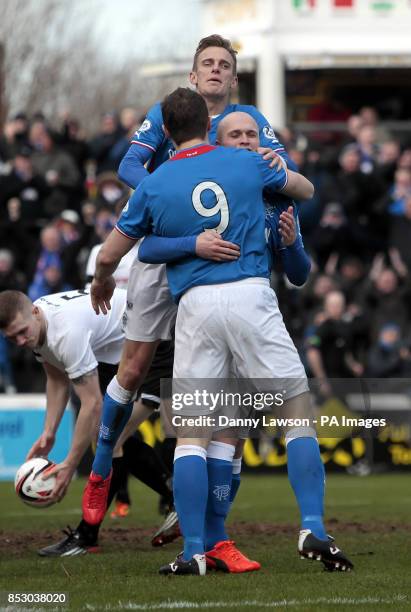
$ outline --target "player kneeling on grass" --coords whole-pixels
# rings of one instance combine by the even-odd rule
[[[241,378],[279,378],[291,381],[286,395],[292,401],[308,394],[307,380],[296,350],[285,329],[274,294],[269,287],[262,191],[266,188],[298,198],[312,198],[313,187],[304,177],[290,171],[273,169],[260,156],[252,152],[211,146],[206,143],[208,112],[202,98],[190,90],[179,89],[165,99],[162,109],[165,127],[178,147],[177,155],[144,180],[126,207],[114,231],[107,240],[100,255],[99,285],[91,300],[96,311],[108,312],[113,285],[110,274],[120,257],[132,247],[134,241],[151,232],[168,237],[197,235],[206,227],[224,233],[224,238],[240,246],[240,256],[231,262],[218,264],[194,258],[166,266],[170,289],[179,306],[176,329],[176,345],[173,377],[179,379],[228,378],[232,364]],[[174,490],[176,506],[184,539],[184,551],[175,561],[160,569],[161,574],[205,574],[206,568],[204,530],[209,494],[209,478],[207,468],[207,449],[210,439],[201,437],[196,429],[186,430],[178,437],[174,467]],[[303,540],[327,548],[328,542],[322,522],[322,509],[324,476],[315,433],[293,431],[288,442],[303,441],[288,460],[296,465],[290,481],[307,479],[302,497],[297,490],[297,498],[308,496],[311,514],[304,517],[313,529],[306,529]],[[220,459],[229,490],[232,476],[233,440],[223,441],[227,452]],[[311,480],[306,466],[314,463]],[[204,206],[203,197],[207,197],[208,207]],[[320,537],[313,535],[315,529]]]
[[[42,363],[47,377],[46,392],[46,415],[43,432],[28,452],[27,459],[38,456],[47,456],[54,446],[55,436],[68,402],[70,382],[79,398],[81,405],[70,450],[65,460],[47,471],[45,478],[56,475],[56,484],[50,499],[60,501],[64,496],[79,462],[89,446],[96,438],[101,412],[102,394],[116,371],[124,342],[123,321],[126,302],[126,290],[116,289],[113,296],[112,307],[109,316],[104,318],[96,316],[90,304],[90,296],[87,290],[74,291],[44,296],[33,303],[24,293],[17,291],[4,291],[0,293],[0,329],[7,338],[18,345],[33,350],[36,359]],[[169,475],[153,448],[141,441],[131,437],[125,445],[130,472],[161,495],[168,497],[170,507],[174,502],[168,483]],[[71,556],[95,551],[100,524],[93,524],[83,518],[76,530],[69,529],[65,538],[58,543],[39,550],[41,556]],[[110,502],[117,490],[116,461],[109,495]],[[139,423],[152,411],[140,405]]]

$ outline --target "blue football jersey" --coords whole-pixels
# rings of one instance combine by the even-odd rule
[[[116,226],[119,231],[130,238],[137,239],[147,234],[171,237],[196,235],[207,229],[216,229],[225,240],[232,241],[241,247],[241,255],[238,260],[229,262],[214,262],[193,256],[167,265],[168,278],[171,292],[176,300],[192,286],[225,283],[252,277],[268,277],[269,271],[265,233],[264,204],[262,194],[264,187],[273,191],[280,190],[287,184],[287,174],[285,170],[270,169],[268,164],[260,155],[245,150],[201,145],[180,152],[142,181],[126,206]]]
[[[157,103],[150,108],[144,121],[140,127],[135,133],[131,141],[129,150],[125,157],[129,157],[131,162],[133,153],[133,144],[144,150],[144,158],[148,163],[148,171],[152,172],[175,154],[175,148],[173,142],[164,135],[161,103]],[[283,157],[291,169],[296,169],[294,164],[289,158],[283,146],[276,137],[273,129],[263,115],[253,105],[229,104],[221,114],[211,119],[211,125],[208,137],[211,144],[215,145],[218,125],[222,119],[230,113],[240,111],[250,114],[254,118],[259,128],[260,146],[271,148]],[[137,183],[131,176],[132,167],[130,162],[128,169],[128,174],[126,182],[135,187]]]

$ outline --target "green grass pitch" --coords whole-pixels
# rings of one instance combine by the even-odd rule
[[[411,518],[410,513],[411,497],[410,474],[391,474],[359,478],[342,475],[329,476],[327,480],[326,507],[327,529],[353,560],[356,570],[349,574],[323,572],[321,563],[300,559],[296,552],[298,513],[286,476],[245,476],[229,521],[229,533],[245,553],[262,563],[262,571],[244,575],[210,573],[205,577],[162,577],[156,574],[160,565],[172,560],[181,547],[181,540],[162,549],[151,549],[150,534],[160,521],[157,511],[157,496],[140,484],[131,480],[133,505],[130,516],[117,522],[107,518],[101,534],[101,554],[73,558],[43,559],[36,555],[35,548],[55,542],[60,536],[59,530],[68,524],[75,526],[80,518],[80,499],[84,481],[75,481],[63,502],[48,509],[36,510],[26,506],[16,497],[11,483],[0,483],[0,591],[57,593],[66,592],[69,598],[68,610],[258,610],[295,608],[299,610],[411,610]],[[24,609],[6,607],[3,599],[0,610]],[[60,610],[50,605],[42,608]]]

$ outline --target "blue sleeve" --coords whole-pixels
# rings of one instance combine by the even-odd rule
[[[270,168],[270,160],[264,160],[262,156],[257,153],[253,154],[261,174],[264,188],[272,192],[278,192],[282,190],[287,185],[288,177],[287,172],[283,167],[279,170],[275,168]]]
[[[119,178],[132,188],[135,188],[148,172],[143,165],[151,159],[166,137],[162,126],[163,124],[161,104],[157,103],[149,110],[145,119],[140,127],[135,133],[130,143],[130,147],[120,164],[118,172]]]
[[[131,188],[135,189],[142,180],[149,174],[144,165],[152,155],[148,151],[137,145],[131,144],[127,152],[120,163],[118,170],[118,177]]]
[[[195,256],[196,242],[197,236],[173,237],[173,238],[151,235],[146,237],[139,247],[138,256],[140,260],[145,263],[170,263],[189,256]]]
[[[143,236],[152,233],[152,219],[149,204],[149,199],[144,190],[144,180],[133,194],[125,206],[115,227],[121,233],[131,239],[137,240]]]
[[[300,286],[306,282],[311,268],[311,261],[304,249],[301,237],[301,235],[298,235],[293,245],[280,250],[280,255],[284,271],[288,279],[293,285]]]
[[[261,147],[268,147],[272,149],[282,157],[286,162],[289,169],[296,171],[298,171],[296,164],[290,159],[283,145],[278,140],[274,131],[274,130],[264,115],[253,106],[244,106],[245,112],[249,113],[255,120],[259,128],[260,144]]]

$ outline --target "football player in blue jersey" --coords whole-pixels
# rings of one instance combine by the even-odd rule
[[[278,262],[290,282],[300,287],[307,279],[311,267],[310,260],[305,251],[299,227],[297,205],[289,206],[286,198],[282,194],[266,192],[265,197],[265,217],[267,245],[270,255],[268,259],[272,268]],[[254,571],[260,569],[260,564],[247,558],[235,547],[235,543],[229,539],[224,528],[222,513],[216,504],[208,503],[205,522],[206,558],[208,565],[230,572]],[[144,240],[139,250],[139,258],[146,263],[169,263],[195,254],[196,236],[181,238],[165,238],[153,234]],[[256,151],[259,146],[259,136],[258,127],[252,116],[242,112],[232,112],[219,125],[217,136],[218,144]],[[230,508],[240,487],[242,457],[246,434],[245,430],[236,445],[230,489]],[[239,257],[239,246],[223,241],[216,232],[215,251],[210,258],[220,262],[222,255],[235,259]],[[224,442],[224,437],[217,433],[208,448],[207,458],[209,482],[218,482],[220,467],[210,456],[215,442]],[[304,517],[305,507],[300,502],[301,513]],[[290,448],[293,453],[293,444]]]
[[[130,272],[128,288],[124,348],[117,375],[107,389],[103,403],[107,410],[116,407],[120,410],[129,405],[132,398],[146,376],[160,340],[169,340],[175,321],[177,309],[171,297],[164,265],[143,264],[137,259]],[[245,110],[252,114],[259,126],[260,142],[267,148],[262,150],[264,157],[278,159],[277,152],[287,159],[284,149],[278,142],[268,122],[253,106],[229,105],[230,94],[237,84],[236,65],[236,54],[229,41],[216,34],[201,40],[195,54],[190,80],[204,99],[211,119],[210,132],[212,142],[214,142],[219,122],[229,113],[238,110]],[[174,142],[164,133],[161,107],[158,103],[149,112],[146,119],[136,134],[128,151],[119,168],[119,176],[132,187],[136,187],[148,173],[144,165],[147,161],[149,170],[156,170],[175,153]],[[83,516],[97,523],[97,515],[101,519],[103,512],[99,503],[97,514],[92,507],[100,497],[98,491],[109,488],[110,470],[107,466],[90,476],[87,492],[83,498]],[[207,254],[213,247],[213,239],[207,231],[195,241],[197,255]],[[107,461],[112,453],[112,445],[106,444]],[[97,288],[99,280],[95,278],[93,287]]]
[[[240,245],[240,258],[229,262],[216,263],[192,257],[168,265],[168,279],[173,296],[180,301],[176,330],[175,379],[227,377],[229,364],[233,362],[240,378],[280,378],[287,381],[287,408],[306,407],[308,388],[305,372],[279,313],[275,295],[268,287],[268,263],[266,251],[262,189],[281,190],[290,197],[309,198],[313,194],[312,185],[301,176],[286,170],[271,170],[259,155],[248,151],[211,147],[204,143],[208,117],[204,100],[192,91],[179,89],[166,99],[163,106],[164,122],[180,152],[143,182],[126,207],[116,228],[106,241],[99,256],[96,273],[97,282],[92,287],[92,301],[96,312],[108,312],[113,286],[111,275],[119,260],[138,238],[151,232],[170,237],[198,234],[205,228],[214,228],[231,241]],[[174,489],[177,509],[184,538],[184,553],[172,563],[162,568],[160,573],[205,574],[205,566],[203,530],[208,496],[207,449],[209,441],[190,426],[180,433],[175,454]],[[351,569],[351,564],[339,549],[331,545],[324,530],[322,515],[324,475],[315,432],[313,428],[294,428],[285,434],[294,451],[288,462],[293,464],[291,479],[299,503],[304,505],[303,526],[299,540],[299,552],[305,557],[322,559],[329,569]],[[114,409],[104,411],[93,471],[99,474],[107,470],[107,448],[117,437],[131,408],[124,401],[125,390],[116,382],[115,394],[123,400],[121,412]],[[215,443],[210,457],[219,468],[219,482],[226,479],[228,483],[218,486],[217,501],[222,504],[216,514],[225,515],[228,509],[235,439]]]

